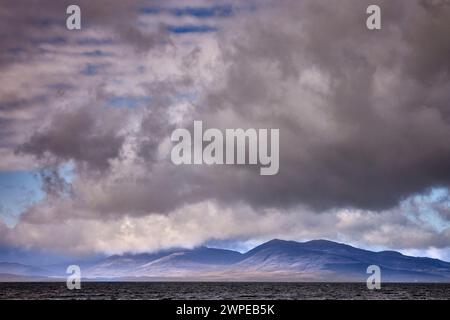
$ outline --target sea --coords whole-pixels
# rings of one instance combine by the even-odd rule
[[[450,300],[450,283],[436,283],[432,284],[416,283],[383,283],[380,289],[369,290],[365,283],[260,283],[254,282],[240,283],[222,282],[218,283],[214,282],[82,282],[80,290],[68,290],[65,283],[57,282],[2,282],[0,286],[0,300],[11,299],[17,300],[28,299],[46,300],[50,299],[65,300],[213,300],[309,300],[313,299],[346,300],[387,300],[400,300],[404,299],[425,300]]]

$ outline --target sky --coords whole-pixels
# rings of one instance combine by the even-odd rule
[[[393,249],[409,254],[450,260],[450,3],[445,0],[340,0],[254,0],[248,1],[222,0],[95,0],[60,1],[52,0],[3,0],[0,10],[0,218],[0,261],[4,252],[48,252],[59,255],[87,255],[149,252],[172,247],[193,247],[204,244],[242,250],[273,238],[302,241],[323,238],[374,250]],[[201,120],[209,128],[275,128],[280,130],[280,167],[277,176],[260,176],[254,166],[176,166],[170,161],[171,133],[177,128],[191,128],[194,120]],[[382,29],[373,31],[366,29],[367,5],[378,4],[382,11]],[[81,30],[66,30],[67,6],[75,3],[81,7]]]

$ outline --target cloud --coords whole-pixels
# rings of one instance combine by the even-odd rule
[[[307,204],[318,210],[349,206],[357,208],[380,210],[391,207],[407,196],[435,185],[448,186],[450,176],[447,167],[450,157],[450,146],[444,142],[450,131],[448,118],[449,90],[448,55],[450,6],[423,1],[413,3],[377,1],[383,9],[383,29],[376,32],[368,31],[364,26],[366,1],[341,1],[338,8],[326,1],[285,1],[280,4],[236,26],[241,32],[229,32],[221,40],[221,65],[228,66],[217,82],[217,87],[208,92],[196,117],[205,120],[212,127],[240,126],[280,128],[280,173],[264,184],[259,177],[248,175],[237,188],[231,187],[236,178],[230,179],[230,187],[218,196],[243,197],[255,206],[284,206],[301,203]],[[215,185],[211,178],[206,184],[210,188]]]
[[[218,31],[179,36],[158,27],[174,17],[150,17],[157,20],[156,27],[148,21],[150,15],[139,13],[142,1],[81,2],[87,27],[80,33],[69,34],[50,23],[60,14],[60,8],[45,1],[35,13],[23,3],[6,5],[0,14],[10,19],[4,30],[17,25],[17,38],[8,37],[0,41],[0,46],[10,53],[0,56],[2,86],[0,106],[1,150],[18,150],[8,161],[2,160],[0,167],[11,170],[17,157],[30,166],[30,156],[47,172],[47,198],[24,213],[15,228],[1,230],[1,241],[22,246],[46,247],[61,251],[88,252],[106,252],[143,251],[178,245],[194,246],[211,239],[260,239],[271,237],[302,239],[322,237],[374,246],[423,249],[431,247],[445,249],[449,239],[447,226],[437,230],[433,224],[423,223],[414,206],[402,207],[403,200],[436,186],[449,187],[450,146],[447,142],[450,131],[448,105],[450,100],[449,37],[450,8],[445,2],[425,1],[374,1],[382,6],[382,31],[368,31],[365,26],[367,1],[341,1],[338,7],[328,1],[285,1],[267,1],[254,10],[222,18]],[[276,176],[262,177],[254,166],[174,166],[170,160],[170,133],[177,127],[191,128],[194,120],[203,120],[207,128],[280,128],[280,172]],[[56,169],[68,161],[74,164],[75,178],[69,182],[62,181]],[[38,17],[42,28],[49,28],[48,36],[37,35],[32,16]],[[443,207],[438,214],[445,219],[449,216]],[[114,96],[125,103],[114,104]],[[444,206],[433,202],[429,206]]]
[[[1,37],[0,45],[2,52],[0,59],[0,63],[11,63],[17,60],[25,61],[38,53],[40,48],[35,45],[47,42],[64,44],[81,33],[67,31],[65,27],[65,21],[67,17],[66,8],[74,2],[64,0],[56,2],[51,0],[31,1],[17,1],[7,0],[0,12],[0,23]],[[138,8],[146,4],[151,4],[158,1],[130,0],[123,1],[117,0],[101,0],[97,1],[81,0],[76,3],[81,8],[82,20],[82,28],[97,28],[112,32],[112,37],[131,45],[138,50],[148,50],[166,40],[164,31],[160,29],[145,33],[141,31],[136,23],[138,16]]]
[[[126,252],[146,252],[173,247],[194,247],[212,240],[252,241],[256,243],[275,238],[303,240],[325,238],[378,250],[387,248],[401,250],[426,250],[430,248],[443,254],[447,251],[450,238],[450,228],[437,233],[430,224],[412,219],[399,207],[380,212],[347,209],[330,211],[319,215],[303,207],[299,207],[289,211],[270,209],[256,212],[249,206],[236,205],[222,206],[213,201],[201,202],[175,210],[165,215],[157,214],[141,216],[129,216],[93,218],[98,215],[67,201],[56,200],[33,207],[14,228],[1,227],[2,243],[33,249],[46,248],[66,255],[99,252],[111,254],[118,254]],[[62,221],[52,214],[67,211],[72,213]]]
[[[17,152],[22,152],[35,155],[41,158],[49,154],[57,157],[60,162],[73,160],[82,164],[86,163],[94,169],[106,169],[109,165],[109,160],[119,157],[120,150],[124,141],[124,137],[120,135],[121,123],[123,120],[123,112],[116,110],[111,110],[104,108],[95,108],[85,107],[80,109],[63,112],[54,116],[50,125],[41,132],[37,132],[31,137],[29,141],[19,148]]]

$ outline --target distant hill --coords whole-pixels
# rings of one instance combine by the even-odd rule
[[[21,264],[17,263],[5,262],[0,262],[0,274],[6,274],[24,276],[40,276],[47,275],[48,271],[44,269],[37,267]]]
[[[382,282],[450,282],[450,263],[436,259],[406,256],[398,252],[392,251],[374,252],[327,240],[316,240],[305,242],[287,241],[275,239],[262,244],[243,254],[235,251],[204,247],[189,249],[174,249],[148,254],[128,254],[111,256],[89,265],[83,266],[82,273],[83,278],[96,279],[150,281],[154,280],[177,281],[331,281],[352,281],[365,282],[368,276],[366,270],[369,265],[378,265],[381,269]],[[0,273],[24,276],[42,276],[46,270],[24,265],[0,263]],[[47,276],[56,276],[50,272]]]

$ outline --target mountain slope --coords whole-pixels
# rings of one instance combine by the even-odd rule
[[[435,259],[404,256],[400,253],[391,251],[374,252],[357,248],[347,245],[325,240],[315,240],[302,243],[275,239],[256,247],[245,254],[246,258],[239,263],[240,267],[248,271],[262,272],[266,274],[283,271],[288,274],[301,276],[303,274],[313,275],[313,279],[326,281],[330,280],[339,281],[365,281],[368,276],[366,272],[368,265],[377,265],[381,268],[383,281],[420,281],[424,282],[431,281],[450,281],[450,263]]]
[[[145,276],[149,276],[153,277],[158,276],[188,275],[193,273],[200,274],[210,269],[215,269],[234,264],[242,259],[242,253],[229,250],[202,247],[190,250],[188,249],[175,249],[151,254],[114,256],[108,258],[100,263],[87,270],[87,275],[91,277]]]
[[[204,247],[189,249],[172,249],[149,254],[128,254],[111,256],[82,268],[82,277],[91,279],[144,280],[186,280],[199,281],[203,280],[224,281],[354,281],[365,282],[368,276],[366,270],[369,265],[378,265],[381,269],[382,281],[401,282],[450,282],[450,263],[435,259],[406,256],[398,252],[392,251],[375,252],[357,248],[345,244],[324,240],[316,240],[305,242],[287,241],[275,239],[262,244],[243,254],[235,251]],[[0,263],[0,273],[28,276],[44,275],[44,270],[22,265]],[[48,276],[56,276],[50,272]]]
[[[41,268],[22,264],[16,263],[4,262],[0,262],[0,274],[7,274],[25,276],[40,276],[45,275],[49,272]]]

